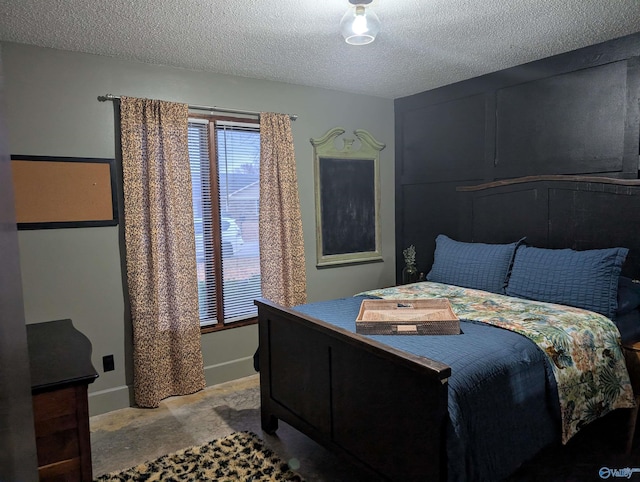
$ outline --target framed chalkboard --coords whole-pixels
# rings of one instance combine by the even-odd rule
[[[343,138],[343,148],[336,148],[335,140],[346,131],[341,128],[333,128],[320,138],[310,139],[314,149],[317,248],[317,267],[327,267],[346,264],[381,261],[379,214],[380,197],[379,180],[379,152],[386,146],[375,140],[367,131],[355,129],[354,133],[360,142],[359,149],[354,149],[355,139]]]

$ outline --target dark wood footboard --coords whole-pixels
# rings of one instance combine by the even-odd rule
[[[447,365],[400,351],[265,300],[256,300],[259,316],[259,344],[262,429],[272,434],[278,429],[278,420],[283,420],[324,446],[386,479],[407,481],[444,480],[446,476],[446,456],[445,437],[447,410],[447,385],[451,370]]]

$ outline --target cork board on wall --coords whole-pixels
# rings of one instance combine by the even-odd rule
[[[19,229],[35,229],[102,226],[117,225],[117,212],[115,190],[114,159],[54,157],[30,156],[12,156],[11,160],[15,200],[16,218]]]

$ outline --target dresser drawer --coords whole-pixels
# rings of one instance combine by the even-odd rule
[[[40,482],[82,482],[81,458],[76,458],[40,467],[38,470]]]
[[[77,429],[59,431],[43,437],[36,435],[38,466],[50,465],[49,464],[79,457],[80,454]]]
[[[39,393],[33,396],[33,401],[34,419],[36,426],[40,422],[54,419],[68,415],[75,415],[77,411],[77,398],[76,387],[72,386],[62,389]]]
[[[66,481],[81,480],[83,472],[88,467],[83,467],[83,459],[90,465],[90,452],[88,436],[88,420],[86,394],[86,386],[72,386],[56,390],[44,392],[33,395],[34,421],[40,481]]]

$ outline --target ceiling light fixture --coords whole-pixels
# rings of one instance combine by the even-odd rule
[[[343,16],[340,26],[342,34],[348,44],[355,45],[365,45],[374,41],[380,27],[380,22],[374,11],[365,7],[370,4],[373,0],[348,0],[352,5]]]

